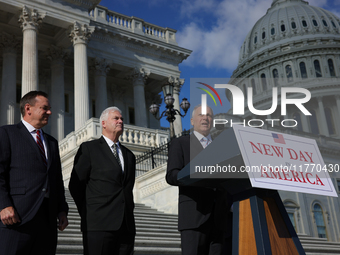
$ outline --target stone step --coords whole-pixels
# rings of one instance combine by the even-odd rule
[[[161,212],[149,212],[141,210],[137,211],[136,210],[134,211],[135,219],[142,218],[152,219],[159,220],[164,220],[162,219],[173,221],[177,221],[178,216],[176,215],[170,214],[168,215]],[[69,211],[68,216],[69,218],[78,217],[79,217],[79,215],[77,211]]]
[[[171,233],[163,231],[164,232],[145,231],[137,231],[136,236],[136,238],[176,238],[180,238],[180,234],[177,230],[177,232],[173,232]],[[74,230],[66,231],[66,230],[62,232],[60,231],[59,230],[58,236],[61,237],[79,237],[81,236],[81,232],[80,230],[72,229]]]
[[[181,253],[181,249],[179,248],[158,247],[135,247],[134,252],[135,250],[134,255],[161,255],[159,254],[166,255],[180,255]],[[57,250],[58,250],[57,255],[75,254],[78,255],[83,254],[83,251],[82,246],[68,245],[58,245]]]
[[[155,247],[180,247],[180,240],[170,240],[163,238],[165,239],[144,239],[136,238],[135,242],[135,246],[138,247],[142,246]],[[67,237],[59,237],[58,240],[58,244],[63,245],[82,245],[82,237],[80,236],[78,237],[71,237],[73,238]]]
[[[141,227],[148,226],[156,228],[173,228],[177,229],[177,224],[172,222],[165,222],[167,221],[160,222],[146,221],[142,221],[136,220],[136,226],[137,226]],[[69,224],[67,228],[79,228],[80,226],[80,220],[77,220],[69,219]]]

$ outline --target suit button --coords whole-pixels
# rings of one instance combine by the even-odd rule
[[[44,188],[43,187],[42,192],[46,192],[46,188]]]

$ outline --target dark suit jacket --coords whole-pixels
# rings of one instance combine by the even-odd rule
[[[183,136],[172,140],[170,147],[169,154],[166,178],[166,181],[171,185],[179,186],[179,219],[178,226],[178,230],[194,229],[199,227],[211,217],[214,217],[215,222],[223,230],[227,230],[224,228],[230,228],[225,225],[231,216],[229,211],[230,205],[230,199],[228,194],[223,194],[219,191],[210,188],[187,186],[180,186],[177,179],[178,172],[185,166],[197,155],[204,149],[194,134],[188,136]]]
[[[35,216],[43,201],[45,194],[46,183],[48,183],[49,193],[50,225],[56,230],[56,221],[58,213],[63,211],[68,212],[68,207],[65,199],[58,143],[53,137],[47,134],[43,133],[47,149],[48,160],[47,171],[44,164],[37,144],[32,136],[21,121],[19,124],[0,127],[0,210],[9,206],[13,206],[16,210],[22,222],[15,225],[19,226],[25,224]],[[0,227],[5,227],[0,221]]]
[[[114,231],[119,229],[125,216],[126,223],[129,231],[135,233],[135,225],[133,212],[134,208],[133,195],[133,189],[135,178],[135,156],[131,151],[122,145],[120,145],[124,160],[124,174],[123,174],[114,155],[103,137],[99,139],[83,143],[80,147],[75,158],[74,164],[69,185],[69,189],[74,199],[81,217],[81,223],[82,231]]]

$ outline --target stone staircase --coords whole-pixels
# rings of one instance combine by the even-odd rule
[[[299,235],[299,238],[305,251],[307,255],[331,255],[329,254],[336,255],[340,255],[340,242],[330,242],[325,239],[318,238],[305,235]]]
[[[181,255],[180,244],[180,236],[177,230],[177,215],[167,214],[158,211],[142,204],[136,204],[135,209],[136,230],[137,230],[135,245],[135,255]],[[82,237],[80,230],[80,218],[75,205],[68,191],[66,191],[66,197],[70,208],[69,213],[69,225],[64,232],[59,232],[57,251],[57,255],[63,255],[70,254],[79,255],[83,254]],[[305,235],[299,235],[300,240],[307,255],[336,255],[336,254],[340,255],[340,242],[329,242],[325,239],[322,239]]]
[[[177,215],[167,214],[158,211],[142,204],[136,204],[134,212],[136,225],[135,255],[147,255],[152,254],[177,255],[181,255],[180,242],[180,235],[177,229]],[[70,208],[68,216],[69,222],[69,226],[62,232],[58,232],[58,238],[57,255],[61,255],[72,254],[79,255],[83,254],[82,237],[80,229],[80,218],[75,205],[68,191],[66,191],[66,198]]]

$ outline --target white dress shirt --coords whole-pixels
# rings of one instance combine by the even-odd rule
[[[120,146],[119,140],[116,144],[117,146],[117,150],[120,161],[121,163],[123,173],[124,171],[124,160]],[[113,154],[113,149],[112,147],[114,143],[112,140],[103,135],[102,135],[105,140],[110,148]]]
[[[35,131],[39,130],[35,128],[29,123],[24,120],[22,120],[22,122],[27,129],[30,133],[34,139],[35,141],[36,143],[37,141],[37,132]],[[48,160],[47,151],[47,149],[43,134],[42,130],[40,129],[39,129],[41,134],[41,138],[44,148],[45,152],[46,160]]]
[[[193,132],[196,137],[200,142],[202,145],[204,149],[205,147],[205,145],[203,141],[202,142],[202,138],[206,137],[205,136],[204,136],[198,132],[196,131]],[[206,135],[207,141],[208,139],[208,146],[212,141],[212,139],[210,133],[207,137]]]

